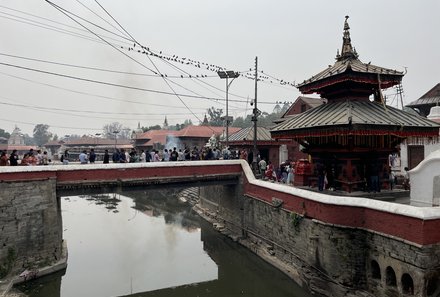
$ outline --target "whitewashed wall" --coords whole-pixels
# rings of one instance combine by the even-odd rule
[[[440,150],[436,150],[428,155],[418,166],[409,172],[410,174],[411,191],[410,196],[411,205],[418,206],[439,206],[440,202]]]

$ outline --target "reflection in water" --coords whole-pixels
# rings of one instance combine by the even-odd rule
[[[189,205],[176,198],[176,190],[132,191],[119,194],[65,197],[62,203],[64,234],[69,250],[68,266],[65,275],[61,272],[20,287],[31,297],[50,297],[91,296],[95,297],[126,296],[234,296],[309,296],[286,276],[266,263],[250,252],[217,232],[206,222],[193,213]]]

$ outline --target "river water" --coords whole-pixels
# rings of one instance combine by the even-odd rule
[[[162,296],[251,296],[255,297],[272,296],[308,297],[312,296],[286,276],[235,242],[213,230],[212,226],[199,217],[191,209],[190,205],[179,199],[179,189],[149,191],[133,191],[109,194],[62,197],[63,235],[68,247],[68,266],[66,270],[20,286],[19,289],[31,297],[61,297]]]

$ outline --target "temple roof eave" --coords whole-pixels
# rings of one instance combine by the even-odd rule
[[[438,134],[439,124],[423,117],[388,106],[384,106],[376,102],[357,102],[346,100],[348,101],[330,103],[311,109],[294,117],[288,119],[272,128],[271,133],[272,136],[289,131],[294,131],[328,129],[342,128],[346,129],[360,127],[360,130],[366,128],[369,130],[383,130],[387,131],[402,130],[404,131],[415,130],[419,131],[436,129]]]
[[[351,69],[338,70],[334,71],[330,68],[329,68],[296,86],[302,92],[300,93],[306,94],[319,93],[319,89],[346,81],[376,85],[379,85],[378,75],[380,75],[380,84],[382,89],[388,88],[400,83],[404,74],[401,72],[394,70],[388,69],[377,72],[373,71],[369,72],[365,71],[355,71]],[[378,66],[374,66],[379,68]]]
[[[364,125],[359,125],[353,126],[347,125],[341,126],[317,127],[314,129],[297,129],[278,131],[272,131],[272,137],[279,140],[286,139],[295,139],[293,140],[305,139],[315,137],[348,136],[374,136],[378,137],[385,136],[393,136],[401,138],[415,137],[438,138],[439,136],[439,128],[429,127],[431,128],[409,127],[391,127]]]

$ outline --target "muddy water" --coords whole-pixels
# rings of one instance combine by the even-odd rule
[[[305,297],[311,296],[283,274],[266,263],[244,248],[213,230],[211,226],[193,213],[190,206],[178,199],[176,189],[149,192],[143,191],[101,195],[62,197],[62,208],[64,237],[67,242],[69,254],[67,270],[19,287],[22,291],[32,297],[55,297],[166,296],[276,296]]]

